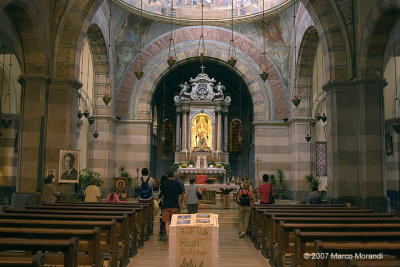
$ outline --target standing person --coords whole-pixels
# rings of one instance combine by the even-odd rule
[[[179,213],[182,211],[180,210],[183,205],[183,200],[185,196],[186,192],[184,183],[183,182],[180,178],[178,174],[175,174],[175,181],[179,184],[181,188],[183,193],[182,194],[182,198],[180,199],[179,206]]]
[[[149,171],[147,168],[143,168],[141,172],[143,174],[142,175],[138,181],[138,186],[139,202],[146,203],[152,202],[153,200],[153,191],[152,189],[154,185],[154,179],[149,175]]]
[[[165,182],[169,178],[165,175],[164,175],[162,176],[161,176],[159,192],[159,196],[158,197],[159,201],[160,215],[160,229],[159,236],[161,237],[165,237],[166,240],[166,235],[165,222],[163,222],[162,217],[162,213],[163,197],[163,193],[161,189],[161,187]]]
[[[169,226],[171,218],[173,214],[177,214],[179,209],[179,204],[181,201],[183,192],[178,182],[174,180],[174,174],[171,170],[166,173],[168,178],[161,186],[161,192],[163,192],[162,216],[162,219],[165,223],[167,238],[169,237]]]
[[[244,182],[245,183],[249,183],[250,184],[250,188],[249,188],[252,192],[253,190],[251,183],[248,178],[247,176],[243,176],[242,181],[242,183],[240,185],[240,189],[244,188],[243,187]]]
[[[125,201],[121,201],[119,198],[117,191],[118,191],[116,187],[114,185],[112,188],[112,192],[108,194],[105,202],[108,203],[126,203]]]
[[[270,198],[271,194],[273,197],[274,193],[273,185],[268,183],[269,177],[269,175],[268,174],[264,174],[263,177],[263,184],[261,184],[258,188],[258,193],[260,197],[260,204],[271,204],[270,202]]]
[[[189,215],[190,214],[192,214],[197,213],[199,200],[197,196],[197,193],[201,194],[202,193],[199,189],[195,184],[195,180],[194,178],[190,178],[190,184],[187,188],[186,193],[186,202]]]
[[[50,175],[45,178],[45,183],[42,188],[41,202],[44,204],[54,204],[57,198],[60,194],[60,192],[57,192],[54,184],[52,184],[52,181],[54,176],[50,176]]]
[[[86,189],[84,193],[85,198],[85,202],[100,202],[100,197],[101,195],[100,190],[98,186],[96,186],[97,180],[98,179],[94,179],[91,181],[91,185],[89,185]]]
[[[307,204],[321,204],[321,196],[319,191],[318,190],[318,186],[313,186],[312,191],[309,195],[308,197]]]
[[[240,189],[238,194],[237,197],[237,201],[239,204],[239,226],[240,232],[239,237],[241,238],[245,237],[248,227],[251,210],[251,203],[255,201],[255,197],[253,193],[249,188],[250,188],[250,183],[244,183],[243,185],[243,189]]]
[[[75,156],[71,153],[66,153],[64,156],[64,162],[66,170],[65,172],[61,174],[60,179],[61,180],[77,180],[78,178],[78,172],[74,167],[75,160]]]

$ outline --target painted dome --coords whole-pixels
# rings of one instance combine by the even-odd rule
[[[201,20],[201,7],[202,1],[204,1],[204,21],[221,21],[231,19],[231,10],[232,0],[177,0],[173,0],[173,16],[175,20],[196,22],[195,21]],[[142,4],[142,9],[143,15],[159,17],[161,19],[171,16],[172,1],[164,0],[113,0],[115,4],[134,13],[138,13]],[[234,17],[235,19],[248,18],[262,14],[263,8],[263,2],[260,0],[233,0]],[[292,4],[293,0],[264,0],[264,6],[265,14],[269,14],[279,12],[283,9]]]

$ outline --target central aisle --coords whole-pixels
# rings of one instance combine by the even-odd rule
[[[260,251],[256,250],[249,238],[238,238],[238,227],[232,225],[236,224],[235,222],[227,223],[220,223],[219,236],[219,267],[252,266],[265,266],[269,267],[268,261],[261,255]],[[131,259],[129,267],[137,266],[144,267],[149,267],[168,266],[168,244],[158,240],[159,225],[158,223],[159,217],[155,216],[154,232],[149,241],[146,241],[144,247],[140,249],[137,255]],[[210,210],[200,212],[207,212],[220,214],[221,218],[227,210],[209,209]],[[235,216],[232,220],[238,220]]]

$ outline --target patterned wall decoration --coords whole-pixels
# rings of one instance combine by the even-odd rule
[[[326,176],[327,174],[327,146],[326,142],[322,142],[324,143],[316,143],[316,175],[319,176]]]

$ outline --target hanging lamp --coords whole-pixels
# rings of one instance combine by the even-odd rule
[[[297,38],[296,33],[297,35],[296,28],[296,14],[295,1],[293,4],[293,19],[294,39],[294,64],[293,71],[294,75],[293,88],[293,95],[292,102],[296,108],[300,104],[301,100],[301,98],[295,93],[297,93],[298,85],[298,77],[296,76],[297,60]]]
[[[93,134],[94,138],[97,139],[99,135],[99,134],[96,129],[95,132]]]
[[[233,0],[231,2],[231,38],[229,46],[228,57],[228,63],[232,69],[235,65],[237,61],[236,56],[236,51],[235,47],[233,34],[234,28],[234,22],[233,18],[234,14],[233,4]]]
[[[110,77],[111,69],[111,65],[109,62],[108,67],[108,72],[106,77],[105,94],[103,97],[103,102],[107,105],[109,104],[112,98],[111,95],[112,90],[111,89],[111,81]],[[109,15],[108,34],[109,36],[107,50],[107,55],[109,59],[110,57],[111,37],[112,17],[112,5],[111,0],[110,0],[109,5]]]
[[[198,45],[198,54],[200,63],[204,63],[205,61],[205,48],[204,31],[204,0],[201,0],[201,34]]]
[[[173,36],[173,23],[174,5],[173,7],[174,2],[175,1],[171,0],[171,4],[170,25],[170,35],[169,46],[167,63],[170,68],[175,65],[176,61],[176,57],[175,44]]]
[[[138,57],[139,65],[136,70],[135,73],[135,74],[139,81],[142,78],[144,73],[143,73],[142,69],[143,63],[142,46],[142,29],[139,23],[139,48]],[[142,19],[142,4],[143,0],[141,0],[140,5],[140,19]]]
[[[12,62],[12,54],[10,54],[9,69],[8,85],[8,89],[4,103],[6,103],[6,99],[8,98],[8,114],[4,114],[4,108],[3,106],[2,119],[2,123],[3,125],[6,129],[10,127],[12,123],[12,119],[10,118],[11,108],[11,96],[10,92],[11,82]]]
[[[395,44],[395,38],[394,34],[395,32],[395,28],[393,25],[392,40],[393,49],[394,65],[394,87],[395,91],[394,108],[394,123],[392,126],[395,132],[399,134],[400,134],[400,120],[397,116],[397,109],[399,104],[400,106],[400,101],[398,97],[397,86],[397,72]]]
[[[266,47],[265,32],[265,3],[264,5],[265,0],[263,0],[263,5],[262,20],[263,38],[263,52],[261,58],[260,66],[261,70],[259,75],[264,82],[268,79],[269,74],[267,72],[266,60],[267,60],[265,48]]]
[[[1,75],[2,75],[1,81],[0,96],[0,118],[4,117],[3,116],[2,109],[2,104],[3,100],[2,96],[3,90],[4,77],[5,73],[5,50],[3,53],[2,71]],[[1,134],[0,132],[0,136],[1,138]]]
[[[163,95],[163,108],[162,125],[162,137],[161,139],[164,144],[166,140],[165,131],[165,81],[164,79]]]
[[[307,142],[310,142],[311,138],[311,123],[310,121],[310,125],[305,126],[307,127],[306,130],[305,138]]]

